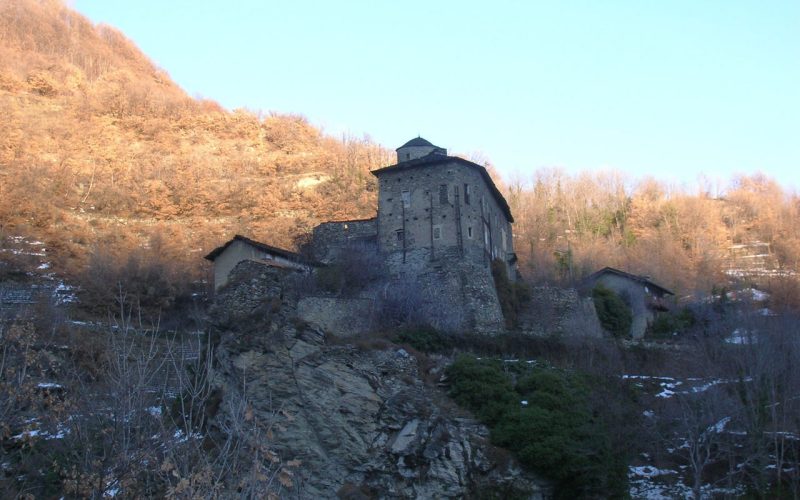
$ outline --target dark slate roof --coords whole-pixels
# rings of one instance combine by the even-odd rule
[[[215,249],[204,257],[212,262],[233,243],[238,240],[271,254],[285,258],[302,264],[313,265],[317,264],[305,258],[300,254],[283,249],[275,247],[256,241],[240,235],[236,235],[223,245]]]
[[[407,147],[421,147],[425,146],[439,148],[428,141],[420,137],[412,139],[395,150],[398,150]]]
[[[500,207],[509,222],[514,222],[509,206],[505,199],[496,186],[488,172],[483,166],[459,157],[449,156],[441,153],[433,152],[428,155],[371,171],[371,173],[377,177],[384,173],[448,163],[455,163],[475,169],[481,174],[491,193]]]
[[[607,273],[617,275],[648,286],[660,291],[664,294],[671,295],[676,295],[671,291],[661,286],[652,281],[649,276],[634,275],[611,267],[606,267],[590,275],[584,279],[584,282],[588,282],[593,281],[600,276]]]

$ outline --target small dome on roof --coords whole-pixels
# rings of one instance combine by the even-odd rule
[[[418,136],[418,137],[410,140],[403,145],[396,149],[400,149],[408,147],[437,147],[425,139]]]
[[[418,136],[396,149],[397,153],[397,159],[398,163],[423,157],[432,153],[446,155],[447,153],[446,149],[434,145],[428,141]]]

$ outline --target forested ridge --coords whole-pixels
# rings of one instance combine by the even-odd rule
[[[370,170],[393,163],[393,152],[367,138],[330,137],[299,116],[243,110],[227,111],[213,101],[189,97],[126,38],[111,26],[95,25],[57,0],[13,0],[0,3],[0,198],[0,245],[11,246],[10,236],[22,235],[44,241],[55,271],[76,277],[96,263],[161,260],[173,276],[199,278],[203,273],[202,255],[237,232],[280,246],[291,247],[317,223],[328,220],[367,217],[375,214],[376,186]],[[790,303],[797,290],[795,275],[800,257],[800,198],[762,175],[732,178],[727,185],[676,188],[652,179],[631,179],[612,172],[572,175],[556,169],[542,169],[518,178],[497,181],[509,200],[515,219],[515,246],[523,273],[532,280],[569,283],[607,264],[649,276],[684,295],[710,292],[713,287],[722,286],[744,266],[758,270],[745,276],[791,292],[783,294]],[[763,249],[736,262],[734,249],[754,246]],[[25,265],[10,252],[4,252],[5,268]]]

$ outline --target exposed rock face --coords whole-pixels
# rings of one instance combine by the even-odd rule
[[[542,481],[519,468],[507,453],[490,445],[486,428],[457,409],[439,389],[424,382],[417,359],[404,350],[384,342],[383,349],[327,344],[325,332],[296,320],[294,296],[279,285],[286,282],[277,270],[245,264],[234,272],[238,285],[230,286],[218,296],[217,315],[226,310],[228,315],[220,320],[220,341],[216,352],[217,381],[226,399],[248,398],[257,419],[276,422],[269,446],[284,460],[301,460],[294,477],[295,487],[304,498],[460,498],[481,491],[514,491],[535,498],[545,498],[547,489]],[[247,300],[255,289],[272,294],[257,300]],[[231,418],[222,412],[217,419]]]

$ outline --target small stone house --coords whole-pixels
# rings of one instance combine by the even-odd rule
[[[240,235],[236,236],[204,257],[214,264],[214,291],[218,290],[227,283],[229,274],[237,264],[247,259],[271,266],[309,272],[314,264],[296,253],[265,244]]]
[[[673,292],[652,281],[649,276],[634,275],[611,267],[606,267],[583,279],[582,289],[588,293],[596,286],[600,284],[618,294],[630,306],[633,317],[633,322],[631,328],[631,336],[635,339],[643,338],[648,327],[654,320],[657,313],[669,310],[668,296],[674,296]]]

